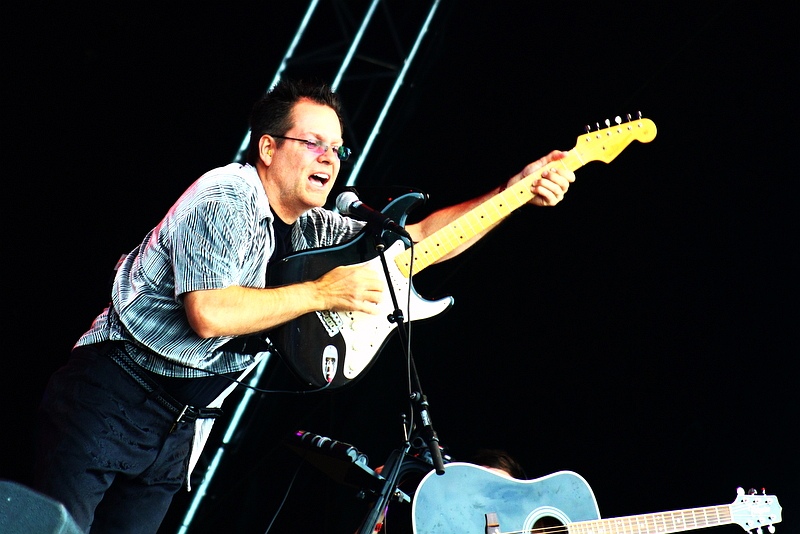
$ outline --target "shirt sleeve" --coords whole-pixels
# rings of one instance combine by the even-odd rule
[[[236,196],[235,191],[219,187],[199,196],[175,221],[176,226],[172,234],[173,246],[169,248],[173,255],[171,261],[175,268],[175,298],[189,291],[224,288],[233,285],[248,285],[253,283],[245,277],[252,271],[245,268],[253,246],[253,229],[257,223],[253,221],[255,213],[251,205]]]

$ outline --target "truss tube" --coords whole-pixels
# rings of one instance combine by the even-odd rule
[[[291,58],[303,35],[314,12],[319,4],[319,0],[311,0],[308,8],[304,16],[292,41],[289,46],[269,87],[270,88],[274,87],[280,79],[282,74],[287,67],[288,62]],[[248,130],[234,158],[233,162],[241,162],[249,144],[250,138],[250,130]]]
[[[345,185],[351,186],[355,185],[358,174],[379,132],[386,115],[400,87],[403,83],[405,75],[409,67],[419,48],[421,42],[429,27],[439,3],[439,0],[436,0],[432,5],[427,17],[422,26],[412,49],[405,61],[403,67],[399,73],[391,92],[373,128],[361,154],[356,162],[350,175]]]

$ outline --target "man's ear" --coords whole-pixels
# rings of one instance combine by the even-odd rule
[[[259,141],[259,154],[260,158],[264,163],[268,165],[271,161],[273,154],[274,141],[271,137],[267,135],[263,135]]]

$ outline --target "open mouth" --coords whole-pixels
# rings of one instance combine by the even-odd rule
[[[311,181],[318,183],[322,187],[326,185],[330,179],[330,175],[323,173],[314,173],[309,177]]]

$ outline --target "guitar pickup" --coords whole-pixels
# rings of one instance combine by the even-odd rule
[[[341,330],[344,324],[344,323],[338,313],[327,310],[325,311],[317,311],[316,313],[320,321],[330,337],[336,336]]]

